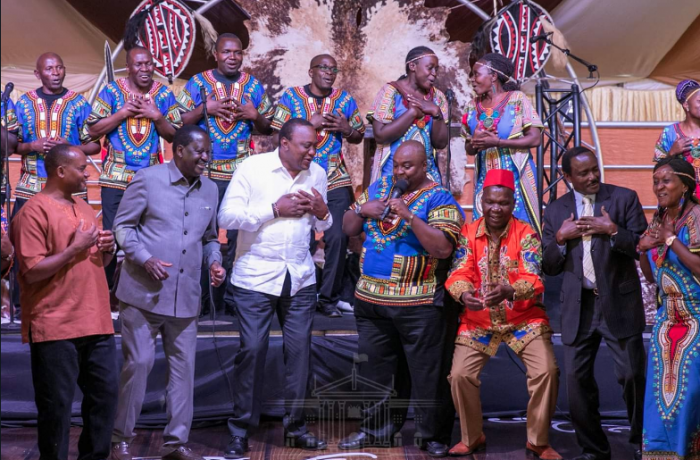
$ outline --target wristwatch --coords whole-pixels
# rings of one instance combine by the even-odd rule
[[[357,205],[354,210],[355,212],[359,217],[364,218],[363,214],[362,216],[361,205]]]
[[[675,239],[676,241],[677,237],[676,235],[671,235],[673,236],[668,237],[665,242],[666,246],[670,248],[674,241]]]

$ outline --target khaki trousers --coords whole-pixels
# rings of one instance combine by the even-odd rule
[[[527,436],[530,443],[536,446],[549,445],[548,437],[551,420],[554,413],[558,394],[559,370],[555,358],[550,333],[545,333],[530,342],[518,355],[527,370],[527,385],[530,398],[527,409]],[[474,444],[483,433],[482,408],[480,398],[480,373],[491,356],[461,344],[456,344],[450,377],[451,392],[460,419],[461,433],[461,441],[467,446]]]

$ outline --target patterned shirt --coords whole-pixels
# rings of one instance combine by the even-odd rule
[[[667,157],[673,145],[678,139],[689,137],[682,130],[681,123],[675,123],[665,127],[657,141],[655,148],[655,152],[653,161],[657,162],[661,159]],[[696,196],[700,197],[700,139],[694,137],[691,148],[681,153],[681,156],[693,166],[695,170],[696,182]]]
[[[459,246],[456,252],[451,272],[445,286],[453,297],[460,302],[463,292],[473,292],[475,297],[481,298],[487,293],[486,285],[490,283],[509,285],[515,289],[515,300],[508,299],[495,306],[476,311],[465,309],[460,318],[460,324],[456,342],[492,356],[496,354],[499,344],[504,342],[517,353],[521,351],[530,341],[546,332],[551,332],[548,317],[538,301],[544,290],[540,267],[542,258],[541,245],[538,234],[525,222],[512,218],[496,244],[492,241],[484,220],[480,218],[462,229]]]
[[[199,88],[204,87],[207,95],[214,93],[217,100],[231,97],[239,103],[246,104],[248,100],[255,105],[259,113],[269,119],[273,114],[273,106],[262,85],[256,78],[249,74],[242,72],[236,81],[229,80],[216,70],[209,70],[192,77],[178,97],[178,101],[182,111],[190,111],[200,106],[202,102]],[[237,166],[246,158],[252,154],[251,138],[254,123],[250,120],[240,120],[236,122],[228,122],[218,117],[210,118],[213,159],[211,175],[212,179],[229,181]],[[203,129],[208,130],[203,116],[197,124]]]
[[[328,96],[321,98],[313,95],[308,86],[288,88],[282,96],[276,108],[272,123],[273,128],[279,130],[285,122],[292,118],[302,118],[310,120],[314,113],[339,113],[347,119],[351,127],[360,133],[364,133],[365,129],[356,102],[347,92],[334,88]],[[341,132],[330,132],[323,130],[318,133],[318,142],[316,154],[314,161],[326,170],[328,177],[328,191],[345,186],[353,186],[343,160],[342,149],[343,140]]]
[[[7,131],[15,135],[17,135],[19,128],[17,121],[15,105],[11,99],[7,99]],[[2,179],[0,185],[0,194],[5,195],[7,188],[6,186],[7,182],[7,178],[5,174],[2,174]],[[5,122],[5,118],[6,108],[5,104],[1,104],[1,109],[0,118],[2,127],[6,127]]]
[[[401,137],[388,144],[378,144],[372,168],[371,180],[375,181],[382,177],[393,175],[393,155],[399,145],[408,140],[417,140],[425,146],[428,165],[428,175],[433,181],[440,182],[441,178],[436,159],[436,152],[432,145],[431,135],[433,122],[433,118],[427,115],[422,119],[416,119]],[[384,124],[389,124],[404,114],[408,109],[407,103],[397,89],[392,84],[387,83],[380,90],[367,116],[368,122],[378,121]],[[432,101],[440,108],[442,119],[441,123],[447,123],[449,119],[447,99],[439,89],[434,88],[431,93]]]
[[[106,136],[105,146],[108,151],[103,163],[103,171],[99,180],[101,186],[125,190],[137,171],[146,167],[163,162],[159,136],[154,122],[150,119],[129,117]],[[98,139],[92,139],[87,131],[88,126],[112,115],[122,108],[129,99],[141,98],[141,94],[135,95],[128,89],[126,77],[107,84],[101,91],[95,101],[83,131],[82,139],[84,143]],[[177,128],[182,125],[178,103],[171,91],[165,85],[154,81],[150,90],[143,98],[152,100],[166,119]]]
[[[356,287],[356,297],[369,303],[391,306],[442,305],[443,286],[449,267],[449,260],[436,259],[425,250],[407,222],[399,218],[389,224],[373,219],[366,219],[363,228],[366,234],[361,257],[361,276]],[[465,216],[461,208],[449,192],[434,181],[426,187],[406,194],[402,197],[408,208],[415,215],[414,220],[421,219],[433,227],[442,230],[449,241],[456,245]],[[390,197],[394,184],[393,177],[387,176],[372,184],[351,207],[353,209],[371,200]]]
[[[46,97],[37,90],[25,93],[18,101],[16,106],[17,122],[19,126],[18,133],[18,142],[27,144],[39,139],[48,137],[53,138],[60,137],[66,139],[70,145],[81,145],[80,132],[90,113],[90,106],[83,96],[73,91],[67,90],[59,97]],[[34,151],[22,156],[20,178],[15,191],[16,197],[28,199],[42,190],[45,185],[47,176],[44,164],[44,153]]]

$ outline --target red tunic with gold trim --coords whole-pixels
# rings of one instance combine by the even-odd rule
[[[492,356],[496,354],[499,344],[504,342],[516,352],[520,352],[531,340],[546,332],[551,332],[548,318],[539,301],[544,289],[541,277],[541,244],[538,234],[525,222],[512,218],[497,243],[492,242],[483,218],[462,227],[460,243],[455,255],[452,270],[444,286],[456,300],[461,302],[463,292],[473,292],[478,299],[487,293],[485,286],[490,283],[511,285],[515,290],[515,300],[505,300],[498,305],[478,311],[465,310],[460,316],[460,325],[456,342]]]

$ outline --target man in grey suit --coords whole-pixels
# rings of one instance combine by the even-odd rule
[[[210,139],[202,129],[192,124],[179,129],[173,140],[173,161],[140,170],[127,188],[115,218],[115,236],[126,255],[116,293],[120,303],[123,363],[120,380],[119,404],[113,435],[112,459],[131,460],[129,445],[135,436],[134,427],[143,403],[148,375],[154,363],[156,337],[160,331],[169,370],[166,397],[168,417],[161,454],[168,460],[202,459],[186,447],[193,415],[193,394],[197,325],[201,294],[200,279],[203,256],[209,266],[212,285],[219,286],[225,278],[216,226],[218,193],[216,184],[201,175],[205,171],[210,150]]]

